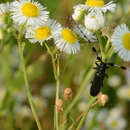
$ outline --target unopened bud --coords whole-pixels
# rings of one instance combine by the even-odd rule
[[[103,27],[101,31],[103,36],[106,36],[108,29],[109,28],[105,27],[104,28]]]
[[[114,29],[117,25],[114,21],[111,25],[106,27],[102,28],[101,33],[102,31],[102,36],[104,36],[108,37],[109,41],[110,39]]]
[[[74,13],[72,14],[72,18],[77,22],[78,21],[83,17],[84,9],[82,7],[76,6],[74,8]]]
[[[117,25],[114,21],[110,26],[110,29],[114,29]]]
[[[104,15],[101,13],[92,12],[87,15],[85,15],[85,19],[84,23],[86,28],[90,31],[95,32],[99,30],[104,27],[105,21]]]
[[[64,111],[63,110],[63,103],[62,99],[58,99],[56,102],[56,109],[60,112]]]
[[[68,100],[71,99],[72,95],[72,89],[70,88],[66,88],[64,91],[64,99]]]
[[[103,106],[108,102],[109,98],[107,95],[100,93],[99,92],[98,99],[98,104],[101,106]]]

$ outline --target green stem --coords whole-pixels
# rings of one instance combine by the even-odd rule
[[[38,129],[38,130],[42,130],[42,128],[40,124],[40,122],[36,113],[36,112],[33,102],[31,93],[28,80],[27,73],[26,69],[25,64],[23,53],[23,48],[21,40],[22,38],[23,27],[21,26],[18,39],[17,38],[18,42],[19,52],[22,65],[22,67],[21,65],[24,74],[25,88],[26,86],[27,95],[29,102],[32,112],[34,118],[36,122]]]
[[[114,52],[113,47],[111,47],[107,53],[106,57],[107,57],[108,60],[111,58]]]
[[[105,57],[103,44],[102,40],[100,36],[99,32],[96,32],[97,37],[99,41],[101,53],[101,55],[104,62],[104,57]]]
[[[60,86],[60,82],[59,78],[60,74],[59,59],[57,56],[57,66],[56,66],[54,54],[51,50],[46,42],[44,43],[47,49],[47,50],[51,57],[53,66],[53,71],[56,82],[56,92],[55,105],[56,103],[56,102],[59,98],[59,92]],[[55,123],[56,130],[59,130],[59,121],[58,118],[59,120],[58,113],[58,112],[56,108],[55,107],[55,112],[54,125]]]
[[[56,95],[55,103],[56,105],[56,101],[59,99],[59,95],[60,85],[60,79],[59,81],[60,72],[59,61],[59,57],[57,60],[57,75],[56,88]],[[59,130],[58,119],[58,112],[56,108],[55,107],[56,119],[56,130]]]
[[[93,75],[95,71],[94,69],[91,69],[86,76],[85,80],[84,80],[79,88],[80,88],[77,94],[74,99],[70,105],[69,111],[70,110],[71,110],[75,105],[79,99],[82,94],[82,92],[83,92],[85,88],[87,83],[89,82]]]
[[[80,121],[76,129],[76,130],[80,130],[80,128],[81,128],[83,124],[86,119],[86,117],[90,109],[92,104],[97,100],[97,97],[92,98],[90,101],[89,101],[87,106],[86,111],[83,117]]]
[[[105,50],[106,54],[110,46],[110,40],[108,38],[106,45]]]
[[[47,44],[46,42],[44,43],[47,49],[47,50],[50,55],[52,60],[53,70],[54,76],[57,81],[57,72],[56,67],[55,58],[51,50]]]

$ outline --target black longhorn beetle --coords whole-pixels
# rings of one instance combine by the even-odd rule
[[[117,65],[113,63],[105,62],[102,61],[102,57],[99,57],[97,52],[95,48],[93,46],[92,48],[93,52],[95,52],[97,56],[97,61],[95,62],[96,66],[96,67],[93,68],[96,69],[96,73],[95,73],[93,81],[91,81],[92,84],[90,90],[90,95],[93,96],[97,96],[103,86],[103,82],[105,77],[107,77],[109,76],[105,73],[107,68],[108,69],[111,67],[116,66],[124,70],[126,70],[126,67]],[[89,39],[87,37],[85,33],[84,35],[84,33],[80,27],[73,19],[72,17],[72,21],[77,27],[84,37],[88,42],[89,44],[91,43]]]
[[[97,52],[95,48],[93,46],[92,48],[93,52],[95,52],[97,56],[97,61],[95,62],[96,66],[96,67],[93,68],[97,70],[96,71],[93,81],[91,81],[92,85],[91,84],[90,92],[91,96],[97,96],[97,95],[100,91],[103,86],[103,82],[105,77],[107,77],[109,76],[105,73],[107,68],[108,70],[110,67],[115,66],[120,67],[120,68],[125,70],[127,68],[123,66],[119,66],[113,63],[109,63],[105,62],[102,61],[102,57],[99,57]]]

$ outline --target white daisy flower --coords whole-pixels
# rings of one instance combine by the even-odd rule
[[[60,35],[54,38],[55,39],[55,43],[57,47],[58,47],[60,51],[63,51],[69,54],[73,54],[77,53],[80,49],[80,46],[77,38],[74,32],[71,30],[67,28],[64,28],[64,30],[63,28],[59,34]]]
[[[104,26],[104,17],[102,13],[98,13],[93,12],[89,13],[89,14],[85,16],[85,19],[84,23],[87,29],[94,32],[100,29]]]
[[[125,24],[121,24],[123,25],[119,25],[118,28],[117,26],[112,36],[111,41],[114,47],[114,50],[119,53],[117,54],[123,59],[126,61],[130,61],[130,32],[128,28]]]
[[[112,2],[114,1],[112,1],[106,4],[104,4],[104,0],[86,0],[85,4],[81,4],[78,6],[83,6],[81,7],[85,9],[83,10],[86,10],[90,12],[92,11],[93,12],[99,12],[106,13],[107,11],[114,12],[116,7],[116,4]]]
[[[81,17],[83,13],[84,9],[80,3],[79,5],[77,5],[73,7],[74,11],[73,15],[72,13],[72,18],[76,21],[80,20]]]
[[[117,90],[117,94],[119,98],[129,100],[130,102],[130,87],[126,86],[123,86]]]
[[[10,9],[12,16],[12,17],[15,22],[16,23],[20,24],[18,25],[26,23],[28,25],[40,25],[45,24],[46,21],[47,23],[48,17],[49,12],[45,10],[46,8],[42,6],[42,5],[37,2],[35,2],[32,0],[33,1],[29,0],[22,0],[20,1],[14,1],[11,5]]]
[[[74,27],[74,31],[82,38],[87,41],[89,40],[91,42],[96,42],[97,40],[97,38],[94,34],[93,36],[93,32],[91,32],[84,27],[83,25],[79,24],[80,25],[75,25]]]
[[[9,3],[3,3],[1,4],[0,5],[0,26],[3,26],[5,23],[5,14],[8,13],[9,9]]]
[[[48,40],[52,38],[57,36],[61,30],[62,29],[60,24],[53,20],[50,19],[46,22],[47,23],[40,26],[36,26],[27,28],[27,31],[25,37],[29,39],[32,43],[40,42],[41,46],[42,44],[45,40]]]
[[[116,5],[117,4],[113,3],[113,1],[110,2],[106,4],[104,4],[104,0],[87,0],[85,4],[86,4],[86,9],[90,11],[95,11],[95,12],[99,11],[104,13],[108,11],[113,12],[115,11]]]
[[[108,130],[124,130],[126,126],[126,120],[123,118],[122,113],[123,111],[121,107],[119,105],[118,107],[111,109],[106,120],[105,119],[105,124]]]
[[[126,120],[123,118],[122,117],[118,118],[113,118],[109,116],[109,117],[106,121],[106,126],[108,130],[124,130],[126,126]]]

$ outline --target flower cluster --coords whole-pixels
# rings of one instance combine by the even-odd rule
[[[20,26],[23,25],[24,25],[24,30],[25,38],[26,38],[32,43],[34,43],[39,42],[42,46],[44,42],[50,40],[50,39],[54,39],[54,42],[57,48],[61,51],[71,54],[77,53],[80,49],[80,47],[77,36],[73,30],[69,28],[63,27],[58,23],[54,20],[49,17],[49,11],[46,10],[46,7],[45,7],[37,2],[29,0],[22,0],[20,1],[15,1],[11,3],[3,4],[0,5],[0,14],[1,16],[3,15],[7,12],[10,13],[13,20],[13,27],[17,30],[19,30]],[[0,17],[0,25],[3,25],[3,21],[2,17]]]
[[[71,54],[72,53],[76,53],[80,48],[76,35],[71,29],[62,27],[61,25],[54,20],[50,18],[49,17],[49,13],[50,12],[46,11],[46,7],[44,7],[40,4],[37,2],[32,1],[28,0],[24,0],[20,1],[16,1],[12,3],[11,2],[10,8],[11,14],[14,21],[14,24],[19,24],[17,25],[25,24],[26,31],[25,34],[25,38],[29,39],[30,42],[33,43],[39,42],[42,46],[44,42],[49,40],[53,38],[54,40],[54,42],[59,50],[64,51],[67,53]]]
[[[20,1],[15,1],[11,3],[1,4],[0,7],[0,15],[1,15],[0,19],[0,23],[1,27],[4,23],[3,21],[5,17],[3,16],[7,13],[10,13],[12,17],[14,26],[18,29],[20,25],[25,25],[25,38],[27,38],[31,43],[35,43],[38,42],[42,45],[44,44],[43,43],[51,39],[53,39],[56,46],[60,51],[63,51],[69,54],[73,54],[77,53],[80,49],[80,46],[79,41],[77,35],[86,40],[91,42],[95,42],[98,40],[97,39],[94,33],[99,30],[103,28],[105,24],[105,14],[107,11],[114,12],[116,7],[116,4],[112,2],[112,1],[106,4],[105,4],[103,0],[86,0],[85,4],[79,4],[75,6],[74,7],[74,14],[73,12],[72,17],[76,22],[77,25],[77,21],[84,19],[84,25],[78,25],[79,28],[75,27],[71,29],[67,27],[63,27],[58,23],[54,20],[49,17],[49,11],[47,11],[45,7],[37,2],[29,0],[22,0]],[[118,52],[120,57],[126,61],[130,61],[130,44],[129,46],[130,40],[130,32],[128,28],[127,28],[125,24],[121,24],[123,25],[117,27],[114,32],[111,38],[111,42],[114,47],[115,52]]]
[[[85,4],[79,4],[75,6],[74,7],[74,12],[72,16],[75,21],[77,22],[81,20],[83,20],[83,21],[85,28],[92,32],[96,32],[103,28],[105,25],[105,14],[107,11],[114,12],[116,7],[116,4],[112,1],[106,4],[105,5],[103,0],[86,0]],[[128,28],[125,24],[121,24],[123,25],[120,25],[115,29],[110,41],[112,42],[112,44],[114,47],[115,52],[118,52],[119,56],[126,61],[130,61],[130,32]],[[86,32],[85,34],[87,34]]]
[[[105,5],[103,0],[86,0],[85,4],[80,4],[75,6],[74,9],[74,14],[72,16],[74,20],[78,21],[79,19],[80,17],[81,19],[81,15],[84,15],[84,23],[87,29],[91,30],[92,31],[96,31],[102,28],[103,27],[105,22],[104,21],[104,15],[107,11],[114,12],[115,10],[116,4],[112,2],[112,1]]]
[[[78,52],[80,50],[80,46],[78,40],[77,35],[73,30],[69,28],[63,27],[58,23],[54,20],[49,17],[49,11],[46,10],[46,7],[45,7],[37,2],[29,0],[23,0],[19,1],[15,1],[11,3],[3,4],[0,5],[1,11],[0,9],[0,14],[1,16],[5,14],[6,13],[10,13],[12,17],[13,21],[13,26],[17,31],[21,25],[24,25],[25,31],[24,30],[25,35],[25,39],[26,38],[32,43],[34,43],[39,42],[42,46],[44,42],[50,40],[50,39],[54,39],[54,42],[57,48],[61,51],[63,51],[69,54],[73,54]],[[93,34],[88,32],[88,36],[93,39],[94,38]],[[0,25],[3,25],[3,17],[1,17],[0,21]]]

